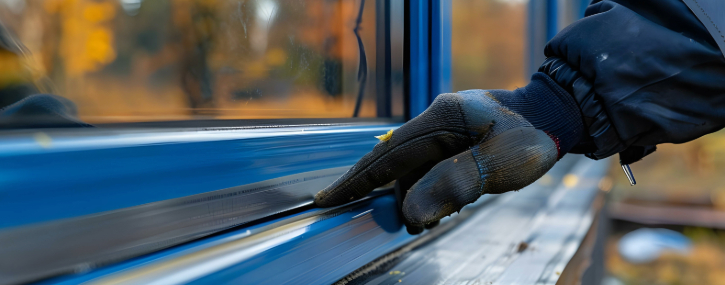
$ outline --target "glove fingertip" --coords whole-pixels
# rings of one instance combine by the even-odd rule
[[[355,200],[352,196],[349,201],[340,201],[340,199],[333,199],[329,198],[329,195],[320,197],[317,194],[314,201],[315,206],[325,208],[333,207],[345,204],[348,202]]]
[[[406,225],[406,231],[411,235],[417,235],[423,232],[424,231],[424,227],[420,226],[408,225]]]
[[[330,186],[320,191],[314,195],[314,204],[319,207],[331,207],[340,205],[345,204],[337,201],[331,196],[335,196],[335,192],[339,192],[339,189],[335,189],[335,187]]]
[[[436,222],[442,218],[462,209],[464,206],[477,200],[480,196],[481,182],[478,167],[470,152],[466,151],[439,163],[427,174],[414,185],[407,195],[403,204],[403,215],[410,223],[421,226]]]
[[[407,223],[408,224],[421,227],[435,222],[439,220],[449,212],[454,212],[455,210],[451,209],[452,205],[448,203],[443,205],[427,203],[422,205],[424,203],[407,202],[410,200],[406,200],[402,209],[403,215]]]
[[[327,204],[324,198],[325,195],[323,193],[324,190],[322,190],[314,195],[314,204],[319,207],[327,207]]]

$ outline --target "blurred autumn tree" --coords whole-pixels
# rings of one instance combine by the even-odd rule
[[[452,85],[453,91],[472,89],[512,89],[526,85],[529,79],[525,72],[526,22],[527,2],[519,0],[454,0],[452,6]]]
[[[12,79],[22,73],[11,71],[11,64],[24,66],[30,82],[51,82],[40,89],[64,96],[78,105],[81,119],[91,123],[196,119],[350,117],[359,87],[357,73],[360,51],[353,30],[360,5],[356,0],[320,0],[298,1],[258,0],[25,0],[23,9],[10,9],[0,5],[2,19],[30,51],[19,61],[5,63],[2,72],[13,74],[4,78]],[[453,4],[452,64],[453,90],[477,88],[513,88],[524,85],[528,80],[524,72],[526,2],[518,0],[455,0]],[[369,71],[361,112],[361,116],[375,116],[375,73],[376,56],[375,1],[365,1],[360,33],[366,52]]]
[[[258,118],[350,117],[355,103],[358,89],[357,74],[359,51],[356,37],[352,32],[361,2],[352,0],[321,0],[299,1],[259,0],[21,0],[25,5],[17,9],[0,3],[0,17],[30,51],[21,57],[0,54],[0,82],[17,82],[21,76],[26,81],[37,81],[41,78],[50,83],[43,91],[61,95],[77,103],[81,119],[91,123],[196,119],[201,118],[229,119]],[[361,38],[367,48],[368,64],[373,73],[375,64],[375,1],[367,1],[363,11]],[[361,116],[375,116],[374,76],[370,75]],[[24,75],[17,66],[29,71]]]

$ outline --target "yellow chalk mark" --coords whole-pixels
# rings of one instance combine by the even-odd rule
[[[52,138],[48,135],[42,132],[39,132],[35,134],[34,133],[33,137],[38,145],[39,145],[43,148],[48,148],[52,147]]]
[[[375,136],[375,138],[376,138],[383,142],[386,142],[390,140],[393,134],[393,129],[392,129],[385,134],[379,136]]]

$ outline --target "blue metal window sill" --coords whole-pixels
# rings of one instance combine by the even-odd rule
[[[349,124],[250,129],[160,130],[51,130],[44,132],[25,132],[5,133],[0,142],[0,244],[13,245],[0,247],[0,284],[24,281],[91,268],[162,249],[281,212],[311,204],[313,195],[332,182],[376,144],[375,136],[396,128],[399,124],[380,124],[376,125]]]
[[[547,174],[546,178],[518,192],[496,195],[486,195],[457,215],[444,219],[441,225],[418,236],[408,235],[399,220],[393,195],[380,192],[372,197],[333,209],[312,209],[254,226],[237,228],[228,232],[85,273],[64,276],[48,280],[40,284],[195,284],[345,284],[349,282],[371,284],[388,284],[402,282],[414,284],[464,283],[525,284],[555,284],[592,224],[594,213],[590,206],[598,192],[598,183],[607,170],[607,163],[591,161],[580,156],[568,156]],[[563,177],[572,175],[576,181],[565,183]],[[520,248],[523,241],[529,249]]]

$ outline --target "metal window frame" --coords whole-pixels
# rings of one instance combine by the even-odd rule
[[[383,118],[366,119],[341,119],[223,120],[137,123],[104,125],[105,129],[54,129],[9,131],[0,134],[0,205],[0,241],[13,247],[0,247],[0,283],[25,282],[71,272],[80,272],[187,242],[226,229],[310,206],[314,194],[330,183],[378,143],[374,136],[399,126],[400,120]],[[391,65],[404,63],[389,52],[392,46],[417,48],[417,44],[402,45],[388,32],[382,31],[386,39],[377,45],[378,52],[385,51],[376,60],[384,65],[383,76],[392,76]],[[425,109],[431,100],[431,92],[404,96],[425,103],[419,107]],[[391,1],[377,1],[381,12],[389,17],[395,8]],[[385,106],[378,106],[378,116],[390,117],[391,104],[387,100]],[[376,87],[378,91],[390,91],[393,84],[389,80]],[[378,92],[378,98],[390,99],[392,92]],[[383,21],[385,29],[390,29],[391,21],[387,18]],[[406,113],[410,113],[410,106],[405,104]]]
[[[159,250],[280,213],[310,206],[315,193],[330,184],[376,144],[375,136],[399,126],[398,124],[353,125],[292,126],[275,128],[143,131],[137,130],[82,131],[50,130],[3,135],[0,141],[0,218],[0,244],[13,245],[0,247],[0,283],[25,282],[59,274],[81,271]]]
[[[567,273],[577,276],[582,269],[575,264],[571,269],[570,264],[594,223],[598,208],[592,206],[602,199],[598,183],[608,169],[607,162],[590,160],[582,156],[567,156],[547,174],[553,183],[535,183],[516,193],[484,196],[455,215],[443,219],[438,227],[417,236],[408,235],[399,220],[394,195],[380,192],[378,196],[331,209],[313,209],[248,227],[236,228],[221,234],[84,273],[50,279],[40,284],[314,284],[389,284],[403,281],[415,284],[427,284],[443,280],[470,281],[476,279],[507,284],[523,280],[527,283],[554,284]],[[574,186],[561,183],[566,175],[574,175],[581,180]]]
[[[406,59],[408,63],[408,84],[407,93],[409,97],[408,104],[408,119],[421,114],[439,94],[451,92],[451,18],[452,0],[433,0],[427,1],[405,0],[406,5],[408,29],[406,35],[410,46]]]
[[[115,259],[82,260],[55,271],[47,271],[42,275],[27,275],[20,279],[0,279],[0,283],[27,280],[70,271],[77,271],[82,273],[46,280],[46,284],[63,283],[72,284],[142,270],[151,262],[170,261],[201,250],[209,254],[224,253],[213,249],[238,243],[242,252],[275,238],[295,233],[294,239],[310,233],[315,239],[295,241],[265,254],[256,264],[263,260],[282,265],[278,260],[289,260],[288,251],[315,242],[312,247],[330,246],[329,239],[345,240],[366,235],[370,238],[360,243],[344,242],[338,244],[351,252],[366,251],[361,255],[332,256],[328,262],[332,269],[306,261],[314,259],[321,262],[326,253],[298,252],[296,256],[305,260],[299,268],[322,273],[310,282],[330,283],[371,261],[385,259],[390,252],[416,239],[406,233],[399,222],[386,226],[384,221],[396,221],[395,199],[385,189],[376,192],[379,197],[328,210],[305,208],[313,194],[370,149],[377,141],[371,136],[400,125],[381,122],[372,125],[359,122],[346,124],[325,124],[294,126],[239,127],[202,129],[177,129],[160,131],[116,130],[105,133],[52,131],[40,133],[21,132],[3,136],[0,149],[0,171],[27,178],[40,173],[46,174],[63,166],[65,172],[81,175],[94,168],[82,168],[83,164],[104,168],[117,168],[101,173],[115,177],[111,182],[132,186],[135,172],[159,180],[146,188],[124,187],[130,191],[140,191],[157,187],[179,187],[166,192],[170,197],[157,197],[163,203],[170,203],[180,207],[216,207],[217,211],[206,212],[201,222],[211,225],[211,229],[188,236],[176,236],[160,246],[126,254],[116,252]],[[406,4],[406,38],[409,42],[406,60],[408,117],[421,113],[439,93],[448,92],[450,87],[450,17],[451,1],[421,1],[407,0]],[[261,220],[239,220],[232,217],[246,216],[237,206],[251,206],[255,203],[230,204],[227,198],[249,193],[261,195],[259,200],[270,194],[285,196],[292,201],[273,211],[250,217]],[[241,270],[249,274],[252,268],[236,266],[209,272],[214,274],[193,281],[197,283],[238,280]],[[80,219],[96,219],[111,216],[119,211],[139,210],[120,203],[115,210],[94,215],[69,216],[61,221],[48,220],[31,226],[46,226],[54,222],[71,223]],[[174,221],[174,216],[163,216],[169,209],[154,209],[155,203],[140,205],[157,210],[157,216],[143,211],[139,217],[157,225]],[[201,183],[216,191],[202,191],[191,197],[184,187],[198,187]],[[49,195],[59,185],[58,178],[39,181],[44,184]],[[256,274],[275,278],[279,266],[268,266]],[[54,227],[35,229],[36,239],[28,242],[37,245],[37,237],[53,232]],[[2,262],[18,262],[19,252],[0,255],[16,257],[0,261],[0,269],[7,268]],[[46,205],[65,202],[35,193],[25,193],[46,200]],[[148,169],[159,170],[159,165],[166,166],[159,177],[148,176]],[[25,206],[38,206],[19,203],[8,214],[16,214]],[[127,260],[117,264],[92,270],[96,267],[117,260]],[[220,230],[248,222],[252,223],[215,234]],[[494,200],[495,195],[476,203],[482,205]],[[21,165],[12,163],[24,158],[34,158]],[[113,232],[106,229],[111,234],[119,234],[124,228],[115,227]],[[181,243],[210,234],[214,235],[189,243]],[[98,197],[122,203],[117,197]],[[273,219],[277,212],[284,212],[285,217]],[[0,241],[7,233],[6,229],[0,229]],[[139,160],[152,164],[139,167]],[[151,251],[155,253],[127,259]],[[55,224],[57,230],[68,224]],[[439,229],[452,222],[447,219]],[[51,235],[46,236],[50,241],[58,237]],[[183,180],[190,177],[197,180],[193,182]],[[238,163],[251,168],[240,169]],[[43,157],[53,158],[50,164]],[[214,263],[214,259],[202,260]]]
[[[0,168],[5,175],[1,178],[0,223],[0,241],[14,246],[0,248],[0,283],[24,282],[58,274],[81,271],[189,241],[225,229],[309,205],[313,195],[366,153],[377,141],[373,136],[399,126],[395,120],[378,119],[367,120],[303,120],[304,125],[294,125],[292,120],[251,120],[158,122],[106,125],[107,129],[82,130],[78,129],[26,130],[0,133]],[[406,1],[405,19],[417,20],[419,24],[405,23],[409,51],[404,55],[416,55],[405,62],[407,95],[406,113],[414,116],[423,111],[438,94],[448,91],[450,78],[450,1]],[[383,76],[392,76],[390,68],[394,63],[390,50],[394,40],[389,32],[383,31],[385,38],[376,48],[384,53],[377,60],[384,65]],[[380,12],[390,18],[392,9],[391,1],[378,1]],[[385,106],[378,106],[378,115],[390,115],[390,102]],[[386,81],[376,89],[390,91],[391,82]],[[277,204],[259,206],[275,195]],[[379,92],[378,97],[389,99],[391,92]],[[390,19],[381,21],[386,30],[390,28]],[[410,70],[424,70],[423,74],[411,73]],[[244,200],[230,198],[244,195]]]

